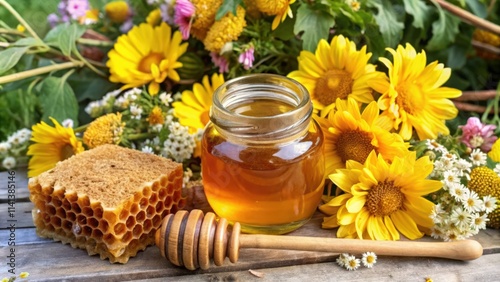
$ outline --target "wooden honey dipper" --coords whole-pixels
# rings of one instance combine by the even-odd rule
[[[217,221],[214,213],[208,212],[205,216],[201,210],[194,210],[190,212],[182,210],[174,214],[167,215],[163,220],[160,229],[156,232],[155,241],[160,250],[162,256],[168,259],[172,264],[194,270],[198,268],[208,269],[210,265],[210,258],[214,258],[214,265],[221,266],[227,255],[232,263],[237,262],[240,248],[253,248],[295,250],[340,253],[362,253],[368,251],[374,252],[378,255],[424,257],[435,257],[459,260],[472,260],[481,256],[483,251],[482,246],[475,240],[465,240],[450,242],[383,241],[348,239],[270,235],[240,234],[241,227],[239,223],[234,223],[232,231],[228,231],[228,221],[222,217]]]

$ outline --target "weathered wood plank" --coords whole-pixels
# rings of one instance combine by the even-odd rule
[[[0,219],[1,217],[0,226],[0,230],[9,227],[8,219],[15,220],[16,228],[33,227],[34,225],[32,216],[32,212],[34,205],[30,202],[16,202],[13,207],[6,203],[0,203]],[[9,211],[13,212],[14,217],[10,217]]]
[[[7,202],[8,196],[8,190],[9,180],[14,182],[15,186],[15,192],[16,202],[29,201],[29,193],[28,186],[27,169],[25,168],[19,168],[13,171],[16,173],[12,176],[6,171],[0,172],[0,203]]]
[[[500,270],[499,266],[500,254],[484,256],[476,260],[467,262],[425,259],[384,257],[379,257],[376,265],[371,269],[362,267],[355,271],[348,271],[331,262],[289,266],[285,267],[254,269],[265,276],[259,278],[253,275],[248,270],[217,273],[206,273],[193,276],[193,275],[175,277],[175,281],[179,282],[216,281],[257,281],[261,282],[274,281],[300,282],[305,281],[347,281],[354,282],[377,281],[390,281],[421,282],[430,277],[434,281],[458,282],[467,281],[498,281],[500,276]],[[165,281],[165,278],[155,278],[157,279],[137,280],[143,282],[154,282]]]

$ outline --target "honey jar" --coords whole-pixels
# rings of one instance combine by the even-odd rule
[[[227,81],[214,92],[210,118],[202,139],[202,176],[204,189],[208,202],[217,215],[227,219],[230,223],[239,222],[244,233],[283,234],[296,229],[306,223],[314,213],[320,201],[324,184],[324,171],[323,136],[321,129],[312,116],[313,107],[307,90],[299,83],[287,77],[271,74],[251,74]]]

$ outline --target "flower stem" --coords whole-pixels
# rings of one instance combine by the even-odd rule
[[[4,6],[15,18],[19,21],[34,38],[42,42],[43,42],[41,39],[31,27],[17,11],[8,3],[4,0],[0,0],[0,5]]]
[[[500,35],[500,26],[495,24],[491,22],[478,17],[475,15],[461,8],[449,3],[444,0],[433,0],[446,10],[472,25],[490,32]]]
[[[114,45],[114,42],[108,41],[104,41],[92,39],[84,38],[80,38],[76,40],[78,43],[91,46],[104,47],[110,47]]]
[[[126,136],[126,139],[130,141],[142,139],[147,138],[153,137],[155,135],[151,133],[137,133],[135,134],[130,134]]]
[[[38,75],[55,71],[60,70],[77,67],[82,67],[84,64],[78,61],[69,62],[58,64],[42,67],[13,74],[0,77],[0,84],[8,83],[20,80]]]

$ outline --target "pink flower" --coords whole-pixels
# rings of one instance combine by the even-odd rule
[[[482,124],[479,118],[475,117],[470,117],[467,121],[466,125],[460,126],[458,127],[462,129],[461,141],[465,144],[470,148],[480,148],[484,152],[489,152],[493,144],[497,139],[497,137],[493,135],[496,128],[496,125],[486,125]]]
[[[250,69],[253,65],[254,57],[254,47],[252,46],[250,46],[247,50],[240,54],[238,61],[238,62],[243,64],[244,69],[246,70]]]
[[[194,15],[195,11],[195,7],[190,1],[186,0],[177,0],[175,5],[174,16],[174,22],[179,28],[182,34],[184,40],[188,39],[190,34],[191,20]]]
[[[212,52],[210,54],[212,62],[213,62],[215,66],[219,67],[219,73],[229,72],[229,64],[226,58],[217,54],[218,53]]]
[[[66,9],[72,19],[76,20],[83,16],[85,16],[86,12],[86,11],[90,9],[89,5],[88,0],[68,0],[67,3]]]

